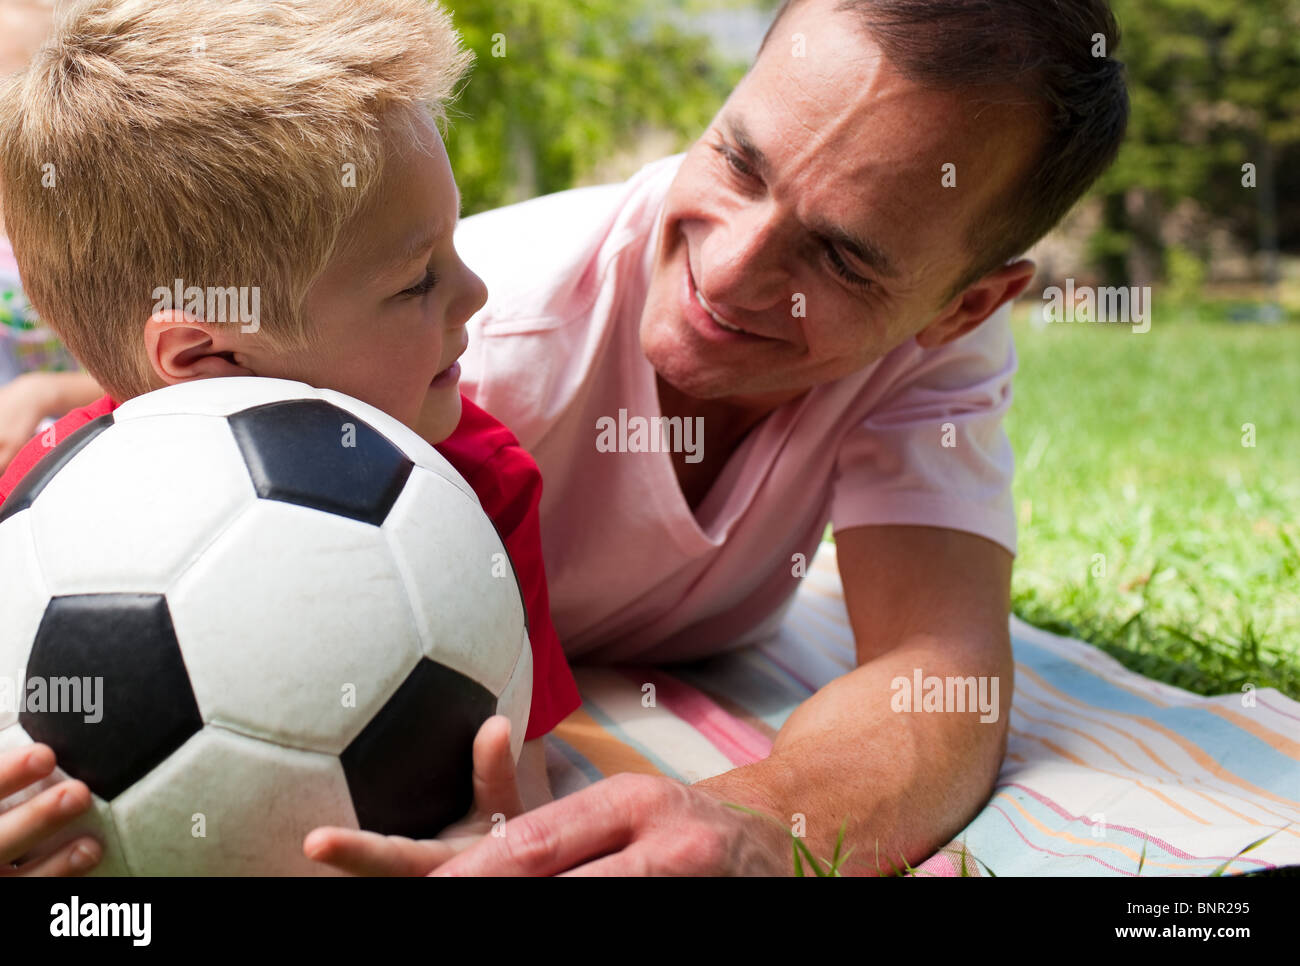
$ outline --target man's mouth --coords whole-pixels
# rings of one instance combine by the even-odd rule
[[[716,312],[697,288],[694,291],[694,296],[696,300],[701,306],[713,319],[719,326],[729,331],[740,333],[744,333],[744,330],[727,322],[720,314]]]
[[[686,280],[688,296],[693,299],[700,308],[717,326],[720,330],[747,338],[756,340],[761,339],[766,340],[770,337],[758,335],[740,327],[717,311],[696,286],[692,269],[687,258],[686,271]]]

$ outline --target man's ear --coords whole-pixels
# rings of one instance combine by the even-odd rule
[[[181,311],[170,310],[155,312],[145,324],[144,341],[149,363],[154,373],[168,386],[196,379],[223,376],[250,376],[256,374],[244,365],[245,359],[238,326],[216,325],[189,318]]]
[[[950,342],[970,332],[996,311],[1002,304],[1015,298],[1030,284],[1036,269],[1035,263],[1027,259],[1020,259],[980,279],[954,298],[928,326],[916,335],[916,341],[924,348],[933,348]]]

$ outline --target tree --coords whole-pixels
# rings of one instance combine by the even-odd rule
[[[465,215],[529,197],[569,188],[594,165],[650,128],[671,131],[683,146],[702,131],[743,72],[741,66],[722,63],[706,39],[675,24],[683,4],[658,0],[455,0],[451,5],[457,26],[478,61],[454,109],[446,144],[461,188]]]
[[[1102,198],[1103,227],[1093,239],[1093,254],[1111,282],[1125,281],[1126,255],[1135,249],[1162,250],[1159,217],[1181,199],[1193,199],[1246,243],[1268,247],[1279,234],[1268,226],[1281,223],[1283,243],[1300,243],[1300,211],[1294,203],[1276,212],[1269,198],[1287,198],[1289,192],[1277,190],[1277,176],[1300,167],[1300,2],[1285,0],[1111,0],[1122,34],[1117,56],[1126,64],[1132,110],[1128,135],[1117,162],[1100,180],[1094,193]],[[1242,165],[1255,164],[1259,188],[1244,188]],[[1148,200],[1146,217],[1133,215],[1132,197]]]

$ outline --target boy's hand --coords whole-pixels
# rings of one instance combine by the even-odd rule
[[[82,836],[47,854],[18,865],[19,859],[86,811],[91,805],[91,792],[83,782],[66,779],[18,805],[0,813],[0,877],[19,876],[81,876],[97,864],[102,856],[102,847],[94,838]],[[36,745],[0,752],[0,801],[19,792],[50,775],[55,766],[55,755],[47,745]]]
[[[28,373],[19,376],[4,386],[0,386],[0,473],[4,470],[22,447],[35,433],[42,420],[47,416],[54,402],[54,387],[46,373]]]
[[[82,372],[30,372],[20,375],[0,388],[0,473],[4,470],[22,447],[35,435],[40,424],[46,417],[59,417],[71,410],[89,404],[103,395],[103,391],[89,374]]]
[[[407,838],[333,827],[316,828],[304,839],[303,850],[306,856],[358,875],[426,875],[494,829],[493,815],[498,813],[509,819],[524,813],[524,808],[518,786],[515,763],[510,750],[510,721],[505,715],[494,715],[481,726],[473,745],[473,769],[474,807],[466,817],[444,829],[435,839],[418,841]]]

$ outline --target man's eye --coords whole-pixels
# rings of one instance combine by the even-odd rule
[[[426,271],[425,277],[416,285],[400,293],[404,296],[418,297],[428,293],[432,289],[436,286],[438,279],[436,275],[431,271]]]
[[[856,287],[864,289],[871,287],[871,281],[853,272],[843,260],[833,244],[828,243],[825,247],[833,271],[850,284]]]
[[[714,150],[718,152],[726,161],[729,166],[740,176],[750,178],[754,176],[754,171],[734,149],[722,143],[713,145]]]

